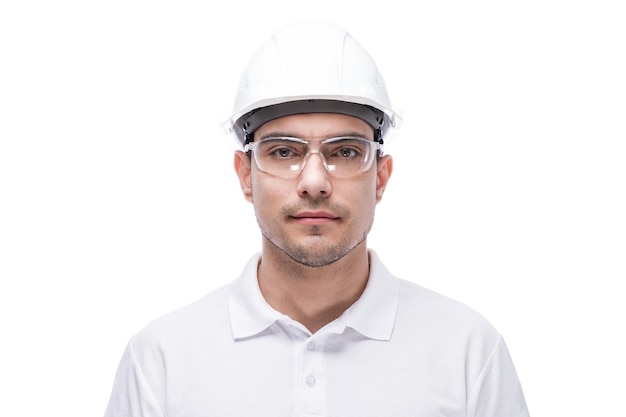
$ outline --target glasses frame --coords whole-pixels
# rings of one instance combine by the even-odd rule
[[[276,176],[286,178],[296,177],[303,171],[306,166],[311,154],[318,154],[326,171],[331,175],[342,178],[349,178],[370,170],[374,164],[375,159],[383,155],[383,146],[380,142],[357,136],[343,136],[333,137],[320,141],[311,141],[295,137],[285,136],[271,136],[264,138],[258,142],[249,142],[244,145],[244,152],[248,153],[251,152],[257,166],[260,171]],[[324,155],[319,148],[326,144],[330,144],[343,140],[357,140],[370,146],[370,152],[371,156],[362,169],[349,176],[337,175],[335,171],[330,168]],[[258,155],[257,148],[260,144],[273,140],[282,140],[307,146],[307,151],[298,170],[290,170],[288,175],[283,175],[275,172],[269,171],[263,165]],[[312,148],[310,144],[317,144],[316,148]]]

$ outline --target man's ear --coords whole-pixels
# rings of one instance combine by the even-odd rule
[[[377,203],[381,201],[382,197],[393,170],[393,158],[389,155],[384,155],[378,159],[377,163],[376,194],[376,201]]]
[[[243,194],[247,201],[252,202],[252,195],[251,172],[251,161],[249,155],[241,151],[235,151],[234,158],[234,165],[235,171],[239,179],[240,184]]]

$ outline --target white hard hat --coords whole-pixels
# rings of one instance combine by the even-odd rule
[[[309,21],[289,25],[275,32],[269,40],[258,50],[242,73],[232,113],[224,124],[227,132],[235,134],[241,142],[249,141],[254,130],[267,121],[290,114],[320,112],[342,113],[358,117],[370,123],[379,134],[378,140],[382,141],[383,134],[390,128],[398,128],[401,118],[391,105],[384,80],[372,58],[358,42],[346,31],[332,24],[316,21]]]

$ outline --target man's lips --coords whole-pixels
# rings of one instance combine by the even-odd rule
[[[339,217],[332,213],[324,211],[309,211],[305,212],[299,212],[290,216],[291,218],[299,223],[310,224],[318,224],[329,223],[339,219]]]

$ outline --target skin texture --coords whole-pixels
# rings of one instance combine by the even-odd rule
[[[256,218],[263,237],[261,261],[258,268],[259,286],[268,303],[275,309],[299,321],[314,332],[337,317],[358,299],[365,287],[369,271],[366,238],[372,226],[376,204],[380,202],[392,171],[392,158],[386,155],[380,158],[370,170],[347,179],[334,178],[328,173],[317,155],[312,155],[302,172],[296,178],[281,178],[260,171],[245,153],[236,151],[234,165],[245,198],[254,205]],[[255,133],[255,141],[274,135],[292,136],[315,141],[343,135],[358,135],[373,140],[373,129],[365,122],[357,118],[340,114],[314,113],[288,116],[273,120],[261,126]]]

